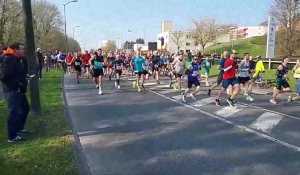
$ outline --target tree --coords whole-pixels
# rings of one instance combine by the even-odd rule
[[[214,41],[216,37],[216,35],[218,31],[219,26],[216,21],[215,19],[207,18],[203,19],[193,21],[192,26],[192,28],[190,32],[191,33],[191,37],[195,40],[194,41],[202,46],[202,50],[204,54],[204,49],[207,43]]]
[[[290,56],[291,56],[295,53],[299,46],[300,36],[300,30],[299,26],[300,22],[299,9],[300,5],[298,0],[274,0],[273,4],[271,5],[270,14],[274,17],[275,17],[278,22],[279,26],[279,29],[277,33],[277,40],[276,42],[278,47],[277,52]]]
[[[28,61],[29,74],[35,73],[36,74],[38,73],[37,67],[37,61],[35,53],[34,33],[33,28],[32,20],[32,16],[31,1],[26,0],[22,0],[23,9],[24,17],[24,25],[26,41],[26,54]],[[41,111],[40,99],[39,92],[38,80],[37,76],[34,77],[34,78],[30,80],[30,87],[31,101],[31,105],[32,109],[34,112],[39,114]]]
[[[130,41],[126,41],[123,46],[123,49],[131,49],[132,50],[135,43],[136,42]]]
[[[179,53],[181,45],[182,46],[184,42],[184,32],[180,30],[175,30],[172,32],[172,36],[171,39],[175,44],[177,47],[178,53]]]
[[[144,39],[140,38],[139,37],[136,41],[136,44],[145,44]]]
[[[116,46],[115,42],[109,41],[108,43],[103,46],[105,47],[102,47],[102,50],[105,52],[110,52],[110,51],[114,52],[116,50]]]

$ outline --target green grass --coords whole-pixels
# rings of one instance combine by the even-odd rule
[[[74,154],[72,148],[72,138],[71,133],[65,121],[62,105],[61,94],[61,71],[54,71],[44,74],[44,78],[40,82],[40,93],[42,109],[42,116],[36,116],[30,113],[28,117],[26,126],[32,133],[27,136],[28,142],[20,144],[10,144],[6,142],[7,138],[6,133],[7,128],[6,124],[7,114],[7,105],[4,103],[0,103],[0,174],[7,175],[16,175],[20,174],[25,175],[55,175],[72,175],[77,174],[77,171]]]
[[[239,52],[239,56],[242,57],[243,54],[249,52],[247,53],[251,53],[251,55],[257,57],[255,56],[260,55],[264,57],[266,52],[266,36],[263,36],[259,37],[255,37],[247,39],[239,40],[235,40],[233,49]],[[231,50],[232,45],[231,42],[226,42],[228,43],[222,43],[213,45],[205,49],[205,54],[210,54],[215,52],[216,50],[217,54],[221,54],[224,51],[230,51],[231,53],[232,49]]]

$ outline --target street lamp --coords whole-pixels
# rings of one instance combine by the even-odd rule
[[[74,40],[74,32],[75,28],[77,28],[81,26],[76,26],[72,28],[73,32],[73,36],[72,34],[73,37],[72,37]]]
[[[73,2],[78,2],[78,0],[71,0],[73,1],[69,1],[69,2],[65,4],[61,4],[64,6],[64,13],[65,27],[64,25],[65,29],[64,31],[65,33],[65,51],[67,55],[68,49],[67,43],[67,39],[66,24],[66,16],[65,7],[69,4]]]

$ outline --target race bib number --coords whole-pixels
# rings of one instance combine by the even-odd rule
[[[75,66],[80,66],[80,62],[75,62]]]
[[[94,68],[97,69],[102,69],[103,67],[103,63],[95,61],[94,64]]]
[[[116,67],[117,70],[121,70],[122,68],[122,66],[116,66]]]
[[[158,68],[158,65],[154,65],[155,68]]]

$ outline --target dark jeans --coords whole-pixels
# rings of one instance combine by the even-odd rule
[[[25,93],[24,93],[12,91],[11,92],[7,92],[5,93],[5,97],[7,101],[8,105],[8,122],[7,120],[8,128],[8,139],[12,139],[16,137],[18,132],[21,130],[23,130],[25,125],[26,121],[30,108],[27,98]]]
[[[41,80],[42,76],[43,64],[39,63],[39,77]]]

